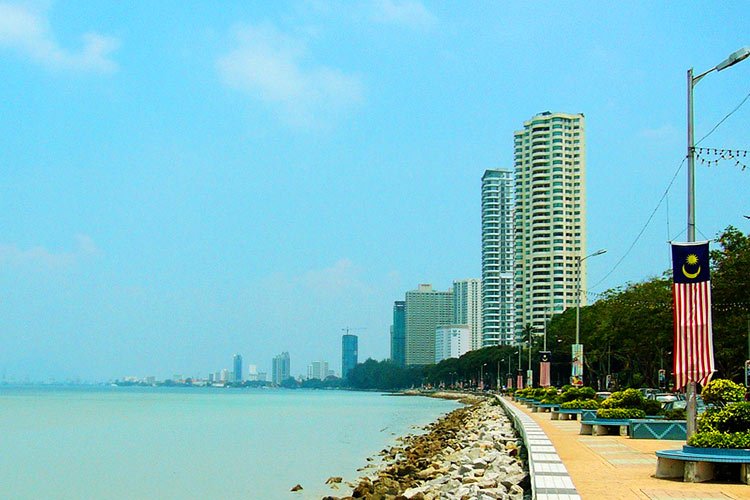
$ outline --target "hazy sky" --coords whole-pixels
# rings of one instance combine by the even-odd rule
[[[0,375],[8,380],[111,379],[126,376],[203,375],[230,366],[234,352],[267,371],[275,354],[290,351],[293,374],[305,373],[308,362],[325,359],[339,372],[342,327],[360,328],[360,359],[388,357],[392,303],[422,282],[444,290],[456,279],[480,276],[480,184],[484,168],[512,167],[512,134],[530,117],[545,110],[586,114],[589,252],[606,247],[608,254],[590,260],[589,285],[599,282],[625,254],[656,206],[685,156],[686,69],[707,70],[750,41],[746,2],[422,2],[415,0],[323,2],[124,2],[118,1],[0,2]],[[595,292],[657,275],[669,267],[668,239],[685,239],[685,167],[635,247]],[[697,236],[710,239],[729,224],[750,232],[750,170],[726,162],[697,169]],[[707,77],[696,88],[696,138],[701,138],[750,93],[750,60]],[[750,150],[750,102],[738,110],[701,145]]]

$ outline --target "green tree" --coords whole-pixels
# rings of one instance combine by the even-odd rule
[[[716,238],[720,247],[711,251],[712,267],[712,290],[714,349],[716,368],[721,376],[737,381],[743,380],[743,365],[747,355],[748,331],[750,324],[750,236],[742,234],[738,229],[730,226]]]

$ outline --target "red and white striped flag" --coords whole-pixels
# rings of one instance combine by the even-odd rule
[[[715,369],[713,350],[711,311],[711,293],[708,242],[699,243],[672,243],[674,314],[674,365],[675,389],[680,389],[691,381],[704,385],[709,381]]]
[[[540,351],[540,387],[548,388],[551,384],[550,373],[550,360],[551,352],[547,351]]]

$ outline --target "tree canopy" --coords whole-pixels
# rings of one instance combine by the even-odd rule
[[[609,290],[598,296],[598,300],[580,309],[580,339],[584,346],[584,381],[588,385],[604,390],[606,375],[611,375],[616,388],[658,386],[658,370],[665,369],[668,380],[672,370],[672,353],[674,344],[671,270],[661,276]],[[509,373],[515,376],[519,364],[525,375],[530,351],[533,371],[538,378],[539,352],[542,348],[542,332],[534,332],[528,324],[523,329],[524,337],[520,345],[487,347],[425,367],[401,368],[388,361],[377,361],[370,359],[356,367],[349,375],[349,384],[352,388],[385,390],[405,388],[425,384],[475,386],[483,376],[485,387],[496,387],[499,378],[501,386]],[[717,237],[718,247],[711,250],[714,348],[717,377],[742,381],[750,328],[750,237],[730,226]],[[570,376],[571,346],[575,341],[576,309],[570,308],[550,320],[547,330],[547,347],[551,354],[551,382],[557,386],[567,384]],[[527,344],[530,335],[531,350]]]

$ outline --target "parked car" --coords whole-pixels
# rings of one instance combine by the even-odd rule
[[[663,404],[663,410],[667,411],[675,409],[686,409],[687,401],[683,398],[667,402]],[[706,406],[699,394],[696,398],[696,409],[697,413],[702,413],[706,410]]]
[[[662,389],[654,388],[639,388],[638,390],[642,393],[645,398],[650,398],[650,395],[653,394],[663,393],[664,392]]]
[[[665,403],[677,401],[678,397],[671,393],[661,393],[652,393],[648,394],[647,399],[657,400],[662,403],[662,407]]]

